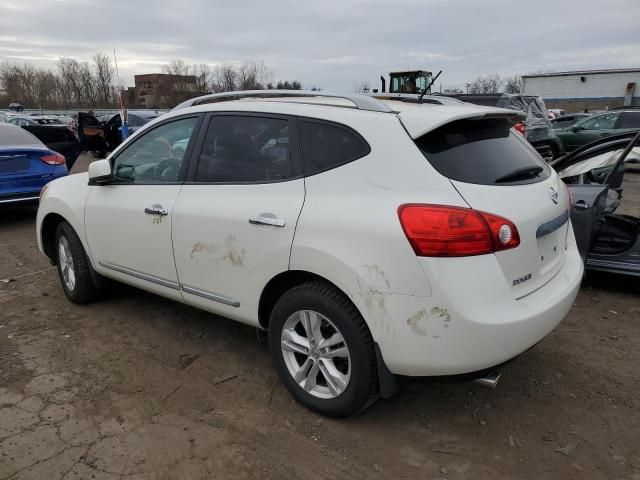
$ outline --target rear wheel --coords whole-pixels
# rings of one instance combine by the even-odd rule
[[[86,303],[96,298],[97,294],[97,290],[93,282],[92,277],[91,266],[85,252],[81,242],[76,233],[68,222],[61,222],[57,228],[55,237],[57,268],[63,289],[68,299],[75,303]]]
[[[321,282],[309,282],[291,289],[278,300],[272,312],[269,327],[269,347],[274,363],[283,382],[295,398],[310,409],[330,417],[344,417],[357,413],[371,404],[377,397],[377,370],[375,353],[370,333],[362,317],[348,299],[337,289]]]

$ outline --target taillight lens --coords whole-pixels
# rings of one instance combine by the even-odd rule
[[[57,153],[54,153],[40,157],[40,160],[50,165],[62,165],[66,163],[65,161],[65,157],[62,155]]]
[[[515,225],[510,221],[502,217],[488,213],[467,208],[437,205],[407,204],[399,207],[398,212],[402,227],[417,256],[448,257],[457,257],[487,254],[517,247],[520,242],[518,231]]]
[[[514,125],[514,129],[524,136],[525,134],[526,124],[524,123],[518,123]]]

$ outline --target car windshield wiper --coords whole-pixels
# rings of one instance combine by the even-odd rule
[[[515,170],[505,175],[498,178],[493,182],[497,183],[502,183],[528,179],[536,177],[543,171],[543,167],[539,166],[533,166],[531,167],[526,167]]]

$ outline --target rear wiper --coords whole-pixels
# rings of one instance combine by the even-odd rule
[[[505,175],[498,178],[493,182],[497,183],[503,183],[521,180],[528,179],[536,177],[543,171],[543,167],[539,166],[534,166],[530,167],[526,167],[515,170]]]

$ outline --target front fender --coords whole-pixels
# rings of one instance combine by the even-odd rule
[[[38,247],[41,252],[46,255],[43,239],[43,224],[49,215],[58,215],[68,222],[76,232],[82,243],[86,253],[90,255],[87,246],[84,225],[84,210],[89,191],[88,177],[86,173],[67,176],[49,183],[46,190],[40,200],[36,222],[36,234]]]

